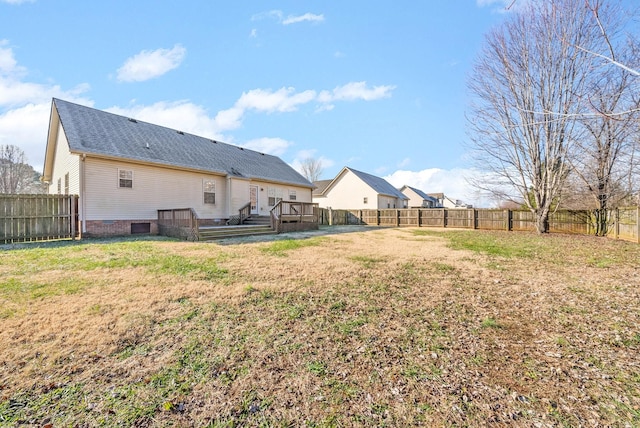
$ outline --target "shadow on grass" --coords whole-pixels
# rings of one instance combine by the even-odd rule
[[[284,233],[271,235],[261,235],[238,237],[233,237],[209,241],[220,245],[232,245],[244,243],[251,243],[270,242],[280,240],[289,240],[308,239],[321,236],[326,236],[340,234],[366,232],[376,230],[387,229],[386,227],[357,225],[345,225],[343,226],[322,226],[317,230]]]
[[[279,240],[306,239],[321,236],[349,233],[365,232],[374,230],[385,229],[385,227],[356,225],[347,225],[343,226],[322,226],[317,230],[285,233],[272,235],[262,235],[238,237],[233,237],[209,241],[197,241],[194,243],[212,243],[222,245],[232,245],[244,243],[250,243],[269,242]],[[51,248],[62,248],[92,244],[106,244],[126,242],[163,241],[176,242],[180,241],[179,239],[156,235],[137,235],[135,236],[127,236],[100,238],[85,238],[73,240],[69,239],[46,241],[37,241],[6,244],[0,245],[0,251],[6,251],[28,249]]]

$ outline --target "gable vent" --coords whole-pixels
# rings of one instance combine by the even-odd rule
[[[129,121],[133,123],[137,123],[137,120],[133,118],[128,118],[128,122]]]

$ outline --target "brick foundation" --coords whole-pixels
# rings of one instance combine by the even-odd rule
[[[158,230],[157,219],[152,220],[110,220],[86,221],[86,232],[84,232],[82,236],[91,237],[125,236],[127,235],[131,235],[132,223],[149,223],[149,234],[154,235],[158,235]]]

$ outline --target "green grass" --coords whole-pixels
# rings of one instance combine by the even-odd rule
[[[287,252],[301,248],[320,245],[324,242],[324,238],[311,238],[307,239],[291,239],[279,240],[271,243],[260,248],[263,253],[275,256],[284,257],[286,256]]]
[[[123,276],[132,268],[143,272],[144,281],[167,280],[160,299],[155,299],[154,307],[118,317],[122,330],[112,343],[101,343],[109,352],[95,356],[95,364],[80,350],[59,349],[62,356],[34,361],[39,343],[7,366],[25,376],[40,370],[51,380],[17,391],[0,384],[0,426],[177,426],[476,426],[506,415],[500,422],[529,425],[542,420],[574,426],[601,405],[600,424],[614,426],[620,421],[631,426],[638,423],[637,366],[616,359],[636,362],[640,340],[633,306],[627,304],[637,290],[632,285],[600,295],[601,289],[561,271],[540,272],[567,292],[544,296],[545,286],[524,282],[532,270],[510,271],[508,276],[532,289],[493,284],[493,277],[505,278],[495,271],[490,279],[469,275],[455,264],[433,262],[427,258],[391,259],[347,251],[354,273],[314,286],[292,274],[287,279],[294,287],[278,288],[282,280],[243,274],[237,264],[225,265],[224,260],[236,261],[233,247],[195,244],[183,253],[155,242],[130,241],[22,249],[3,253],[0,298],[13,302],[67,295],[73,300],[90,287],[106,286],[115,271]],[[475,238],[451,231],[469,250],[526,260],[542,257],[550,240],[526,234]],[[587,370],[591,380],[587,387],[600,390],[591,403],[574,402],[569,410],[549,406],[548,401],[585,391],[583,384],[568,377],[552,377],[558,361],[540,356],[562,346],[563,360],[578,370]],[[263,256],[282,256],[308,245],[320,245],[324,240],[288,240],[252,246],[251,257],[261,257],[262,268],[290,261]],[[94,299],[80,309],[82,315],[97,323],[130,297],[111,296],[112,301]],[[237,295],[220,297],[199,281],[211,281],[236,288]],[[526,305],[530,299],[548,304],[546,297],[558,299],[551,310],[540,310],[534,318]],[[526,406],[510,397],[512,392],[540,399],[530,401],[518,420],[507,419]],[[448,286],[442,275],[453,272],[459,288]],[[11,326],[16,313],[6,308],[0,315]],[[87,273],[96,273],[90,282],[69,280]],[[616,313],[613,321],[603,313],[602,301]],[[183,283],[194,280],[197,292],[190,294]],[[613,332],[620,334],[616,343],[606,340]],[[564,327],[559,316],[576,323]],[[32,364],[33,368],[20,371],[19,364]],[[508,248],[491,253],[499,244]],[[71,372],[76,365],[87,371]],[[288,268],[299,266],[296,258]],[[436,234],[448,239],[449,232]],[[497,402],[500,411],[490,410]]]
[[[540,254],[556,253],[557,249],[552,245],[548,244],[538,236],[530,234],[521,234],[512,232],[508,233],[485,233],[481,231],[449,231],[439,232],[420,229],[413,231],[414,235],[419,236],[436,236],[446,238],[449,242],[449,246],[454,249],[471,251],[496,256],[508,258],[532,258]]]
[[[382,258],[367,256],[362,255],[359,255],[355,256],[351,256],[350,259],[361,264],[364,268],[371,269],[377,264],[384,261]]]

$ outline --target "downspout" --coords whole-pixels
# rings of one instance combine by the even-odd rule
[[[81,233],[84,234],[86,233],[86,222],[85,218],[86,214],[86,201],[85,194],[86,190],[85,185],[85,164],[86,154],[82,154],[81,158],[79,175],[80,187],[79,191],[80,193],[80,211]]]
[[[227,218],[231,218],[232,213],[231,212],[231,203],[232,197],[231,199],[232,187],[232,181],[230,175],[227,175],[227,190],[226,194],[227,214]]]

